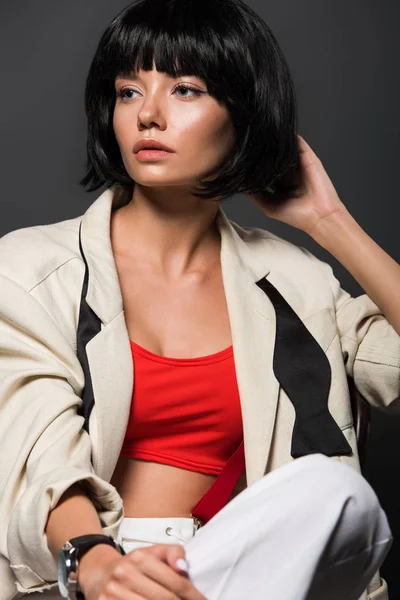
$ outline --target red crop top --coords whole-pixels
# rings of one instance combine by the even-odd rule
[[[134,361],[134,385],[130,416],[120,456],[150,460],[208,474],[218,475],[243,439],[243,428],[240,402],[233,357],[232,346],[211,355],[192,358],[173,358],[156,355],[131,340],[131,348]]]

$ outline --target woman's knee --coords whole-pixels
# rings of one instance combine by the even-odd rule
[[[351,518],[355,528],[359,525],[369,523],[370,532],[378,528],[382,537],[389,535],[390,531],[385,514],[373,489],[363,476],[352,467],[337,460],[321,454],[312,454],[296,459],[276,471],[282,469],[280,477],[289,483],[297,497],[307,501],[308,505],[312,504],[315,508],[317,516],[320,512],[325,513],[330,509],[335,512],[345,511]]]
[[[362,546],[371,546],[390,537],[391,533],[387,518],[372,487],[362,475],[352,467],[333,459],[320,455],[313,455],[319,457],[310,462],[310,466],[315,482],[313,493],[316,497],[316,501],[322,509],[329,509],[342,520],[347,535],[353,539],[358,539]]]

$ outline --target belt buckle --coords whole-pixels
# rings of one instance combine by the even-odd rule
[[[197,517],[192,515],[192,513],[190,513],[190,517],[193,519],[194,523],[194,533],[196,533],[200,527],[201,527],[205,524],[204,521],[203,521]]]

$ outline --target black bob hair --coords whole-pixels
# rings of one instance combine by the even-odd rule
[[[214,179],[200,182],[193,195],[205,199],[225,199],[239,192],[257,193],[293,189],[284,182],[299,165],[299,154],[297,138],[297,110],[294,86],[287,63],[273,33],[263,19],[241,0],[137,0],[123,9],[110,23],[101,37],[87,76],[85,94],[85,106],[87,121],[87,152],[86,175],[78,182],[90,192],[104,185],[120,184],[130,195],[135,183],[125,169],[113,128],[113,113],[116,99],[115,78],[139,69],[151,70],[154,63],[157,70],[175,78],[184,75],[195,75],[205,82],[209,94],[225,106],[229,112],[236,134],[236,143],[233,151]]]

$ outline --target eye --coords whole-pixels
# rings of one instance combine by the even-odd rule
[[[130,88],[124,88],[116,91],[116,96],[117,98],[121,98],[123,100],[125,99],[125,95],[124,97],[125,92],[133,92],[137,91]]]
[[[199,96],[206,93],[186,84],[178,84],[174,89],[174,93],[179,89],[189,90],[193,92],[194,96]],[[116,96],[122,99],[122,101],[126,100],[131,100],[132,97],[126,99],[125,92],[137,92],[139,91],[132,88],[124,88],[116,91]],[[182,98],[189,97],[187,98],[194,97],[186,94],[184,95],[177,94]]]
[[[203,92],[194,87],[184,84],[179,84],[174,90],[174,92],[179,89],[186,89],[192,91],[193,91],[194,95],[197,96],[205,92]],[[186,97],[186,94],[185,96],[182,97]]]

